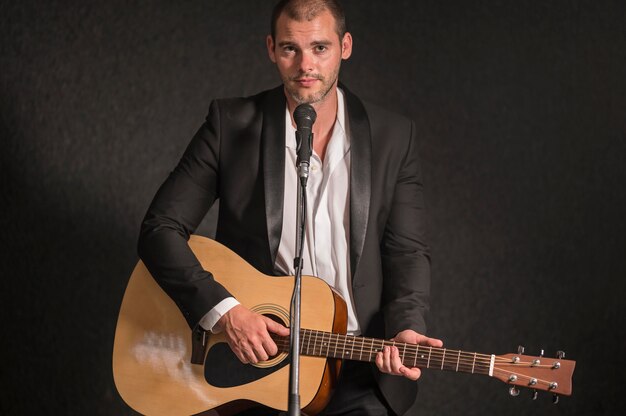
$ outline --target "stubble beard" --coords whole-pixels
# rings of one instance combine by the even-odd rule
[[[301,74],[295,77],[289,77],[284,83],[286,86],[286,91],[290,96],[298,105],[306,103],[311,104],[317,103],[323,101],[331,91],[338,79],[339,67],[334,72],[330,74],[330,78],[327,79],[319,75],[313,77],[319,80],[322,84],[319,90],[307,96],[304,96],[300,94],[297,88],[292,87],[292,82],[299,78],[305,74]]]

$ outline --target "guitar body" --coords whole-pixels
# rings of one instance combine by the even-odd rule
[[[288,410],[289,358],[285,352],[259,365],[244,365],[233,355],[222,334],[210,334],[205,364],[191,364],[192,333],[177,306],[154,280],[143,264],[139,262],[131,276],[123,299],[117,324],[113,352],[113,372],[116,386],[124,401],[136,411],[149,416],[176,416],[200,414],[227,414],[239,405],[253,402],[281,410]],[[189,245],[203,266],[247,308],[271,317],[289,327],[289,310],[294,281],[292,277],[275,277],[262,274],[229,249],[212,240],[192,235]],[[345,333],[347,323],[345,302],[321,279],[304,275],[302,281],[301,328],[337,333]],[[300,356],[300,396],[304,413],[316,414],[328,403],[341,361],[322,357]]]

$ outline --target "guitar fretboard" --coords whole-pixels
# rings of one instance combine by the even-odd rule
[[[402,343],[386,340],[348,335],[337,334],[328,332],[306,329],[300,329],[300,354],[308,356],[326,357],[369,362],[375,362],[377,353],[382,351],[385,346],[394,346],[398,348],[400,357],[403,365],[410,367],[431,368],[451,371],[482,374],[489,374],[492,356],[473,352]],[[277,345],[282,352],[289,352],[289,337],[274,336]]]

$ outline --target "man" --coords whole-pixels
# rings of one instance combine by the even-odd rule
[[[232,350],[243,363],[258,363],[278,352],[269,334],[288,335],[288,329],[245,308],[199,264],[186,242],[216,198],[221,198],[216,237],[263,273],[279,275],[292,274],[295,251],[295,218],[296,182],[293,110],[301,103],[310,103],[318,114],[313,128],[314,138],[308,194],[307,237],[304,247],[304,274],[319,275],[342,294],[348,306],[348,333],[439,347],[442,341],[426,337],[424,317],[428,308],[430,261],[423,234],[424,222],[422,188],[414,124],[407,119],[362,102],[337,81],[341,62],[351,56],[352,36],[346,31],[344,13],[336,0],[283,0],[274,8],[271,33],[266,40],[269,58],[275,63],[284,85],[252,97],[213,101],[206,121],[193,139],[179,163],[158,192],[143,222],[138,252],[155,278],[181,309],[190,326],[224,332]],[[415,400],[420,369],[402,366],[397,348],[385,348],[376,358],[377,369],[361,363],[346,363],[337,390],[323,414],[332,415],[405,414]]]

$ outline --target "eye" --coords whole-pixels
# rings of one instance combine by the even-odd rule
[[[314,49],[316,53],[320,53],[324,52],[328,49],[327,46],[323,45],[316,45]]]

